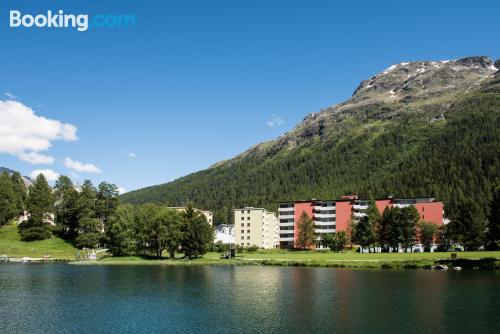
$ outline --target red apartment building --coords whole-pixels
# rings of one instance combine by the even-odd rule
[[[344,196],[339,200],[314,200],[287,202],[279,202],[279,208],[280,242],[280,248],[294,248],[298,237],[298,226],[300,215],[304,212],[314,221],[316,233],[332,233],[338,231],[346,231],[351,219],[359,219],[365,215],[369,204],[369,200],[358,199],[357,196]],[[375,200],[376,206],[381,213],[388,207],[398,207],[415,206],[420,215],[420,219],[440,225],[443,225],[443,202],[437,201],[433,198],[416,198],[410,199],[386,198]]]

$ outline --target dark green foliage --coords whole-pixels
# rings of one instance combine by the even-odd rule
[[[139,245],[136,240],[135,227],[135,208],[130,205],[122,205],[117,208],[115,213],[111,216],[108,222],[105,226],[105,235],[106,245],[112,254],[119,256],[132,255],[136,254]]]
[[[14,191],[11,179],[7,173],[1,173],[0,176],[0,226],[4,225],[8,223],[15,218],[18,213],[17,202],[17,197]]]
[[[50,214],[54,212],[54,197],[51,188],[47,182],[45,177],[43,174],[39,174],[33,184],[30,188],[27,203],[27,209],[30,214],[30,218],[34,223],[39,224],[45,223],[50,218]]]
[[[80,248],[86,247],[87,248],[98,248],[102,234],[102,225],[98,219],[87,216],[79,218],[78,233],[75,239],[76,245]]]
[[[79,194],[75,189],[73,183],[69,177],[65,176],[60,176],[56,182],[54,188],[54,192],[56,200],[55,203],[55,222],[59,229],[59,234],[64,238],[68,240],[74,240],[78,233],[78,225],[79,215],[77,206]]]
[[[299,219],[298,226],[298,230],[297,243],[296,247],[304,249],[308,248],[315,244],[316,239],[316,235],[314,226],[314,222],[312,220],[307,214],[308,213],[303,212]]]
[[[399,197],[436,196],[448,203],[446,208],[448,217],[452,214],[458,200],[466,197],[487,209],[490,190],[500,182],[500,85],[497,80],[474,92],[453,100],[445,106],[441,104],[430,104],[417,112],[406,110],[403,105],[400,113],[385,117],[382,111],[394,109],[390,104],[369,106],[326,126],[323,134],[292,149],[271,149],[260,154],[251,154],[178,179],[169,183],[130,192],[122,196],[123,201],[130,203],[143,203],[152,202],[177,205],[191,199],[195,206],[213,210],[215,223],[232,223],[230,216],[232,208],[247,205],[276,210],[278,201],[313,198],[333,198],[352,192],[366,198],[392,195]]]
[[[494,192],[493,197],[490,204],[490,211],[488,223],[487,242],[487,248],[491,250],[496,250],[500,249],[500,186],[497,186]]]
[[[401,242],[402,246],[405,251],[412,248],[415,243],[416,235],[416,229],[420,218],[419,214],[417,210],[414,206],[409,206],[401,209],[399,213],[398,221],[400,222],[402,231]]]
[[[208,224],[206,217],[189,203],[185,211],[182,215],[181,234],[182,232],[181,247],[184,255],[189,258],[195,258],[206,253],[207,249],[214,239],[214,232],[213,227]]]
[[[101,182],[98,186],[96,198],[96,215],[101,222],[101,223],[105,225],[109,219],[111,215],[115,212],[117,207],[119,203],[118,194],[118,189],[116,185],[105,182]]]
[[[76,207],[78,220],[77,235],[75,238],[76,245],[81,248],[83,247],[94,248],[98,247],[102,235],[103,225],[97,216],[97,191],[90,180],[85,180],[82,186],[76,202]]]
[[[11,178],[13,190],[16,197],[16,208],[18,211],[18,213],[22,213],[24,211],[26,207],[27,195],[27,190],[24,182],[20,173],[16,171],[12,173]]]
[[[52,233],[49,223],[51,219],[51,215],[54,211],[54,198],[51,187],[48,184],[43,174],[39,174],[29,190],[29,194],[27,200],[27,209],[29,213],[29,219],[18,226],[21,240],[26,241],[30,241],[47,239],[51,237]]]
[[[484,244],[486,235],[486,218],[482,210],[478,204],[469,199],[467,199],[458,203],[455,214],[451,218],[451,222],[449,227],[450,231],[450,235],[453,241],[464,246],[466,250],[476,250]]]
[[[363,252],[363,248],[371,246],[376,242],[375,227],[374,223],[370,220],[368,216],[363,216],[359,221],[352,224],[352,241],[353,243],[361,246],[360,252]]]
[[[419,238],[424,248],[424,251],[429,252],[430,248],[434,241],[438,227],[436,224],[423,221],[422,221],[418,223],[418,232]]]
[[[415,242],[417,224],[419,220],[419,216],[418,212],[414,206],[409,206],[404,208],[392,207],[387,207],[384,211],[376,230],[378,242],[383,249],[386,250],[390,247],[394,251],[399,251],[401,245],[404,251],[411,249]]]
[[[48,225],[44,224],[34,224],[33,220],[29,220],[24,222],[19,225],[19,233],[22,241],[32,241],[49,239],[52,235],[51,229]]]
[[[324,245],[330,248],[331,251],[339,252],[343,250],[347,244],[348,240],[346,232],[342,231],[334,233],[326,233],[321,235],[321,240],[323,244]]]

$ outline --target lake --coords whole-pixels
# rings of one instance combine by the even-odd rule
[[[453,271],[443,272],[419,270],[361,270],[326,268],[246,266],[78,266],[63,264],[0,264],[0,333],[136,333],[141,332],[184,333],[410,333],[468,332],[487,333],[499,332],[500,324],[500,273],[491,271]]]

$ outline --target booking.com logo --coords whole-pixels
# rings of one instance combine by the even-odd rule
[[[10,28],[18,28],[22,27],[29,28],[33,27],[40,28],[73,28],[80,32],[86,31],[90,28],[134,28],[136,22],[135,15],[127,14],[97,14],[89,17],[89,14],[65,14],[63,10],[61,9],[56,12],[48,10],[46,14],[38,14],[34,15],[30,14],[23,14],[18,10],[10,10]]]

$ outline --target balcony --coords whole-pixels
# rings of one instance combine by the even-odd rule
[[[280,242],[293,241],[294,241],[294,238],[292,237],[280,237],[279,240]]]
[[[294,215],[282,215],[280,214],[278,218],[281,219],[294,219]]]
[[[328,214],[316,213],[318,214],[314,214],[314,218],[335,218],[336,216],[336,214]]]
[[[361,212],[354,212],[353,215],[354,217],[359,218],[366,216],[368,214]]]
[[[354,210],[366,210],[368,209],[368,205],[362,205],[354,204],[353,207]]]
[[[403,204],[397,203],[393,205],[393,207],[400,208],[408,207],[412,205],[413,204]]]
[[[282,207],[278,208],[278,212],[288,211],[292,211],[292,212],[294,211],[294,207],[292,206],[293,207],[280,208]]]
[[[289,222],[285,223],[280,223],[279,226],[282,227],[290,226],[294,226],[295,223],[293,222]]]
[[[334,221],[313,221],[315,225],[319,226],[323,226],[334,225],[337,223]]]
[[[335,229],[315,229],[315,233],[322,234],[329,233],[333,233],[337,230]]]

